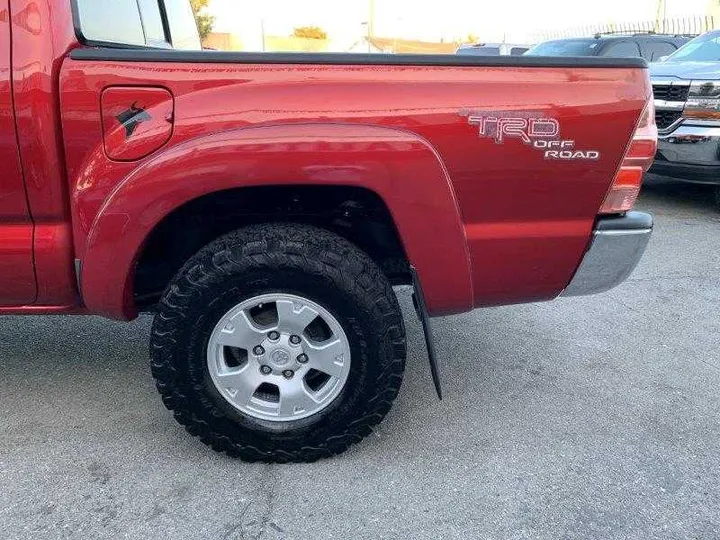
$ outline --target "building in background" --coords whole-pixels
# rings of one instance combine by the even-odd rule
[[[261,43],[259,49],[251,49],[247,48],[240,36],[229,33],[212,32],[206,39],[203,44],[207,48],[219,50],[234,51],[260,50],[267,52],[343,52],[366,53],[429,54],[453,54],[460,44],[454,42],[448,43],[389,38],[374,38],[361,37],[353,41],[343,40],[301,38],[293,36],[262,36],[265,44]]]
[[[452,54],[459,47],[458,43],[431,42],[414,40],[390,38],[369,37],[362,37],[347,50],[347,52],[364,53],[362,52],[381,53],[414,54]]]
[[[213,32],[204,40],[203,45],[210,49],[229,51],[302,52],[331,52],[331,40],[300,38],[293,36],[283,36],[261,35],[259,39],[261,43],[254,43],[255,46],[249,46],[243,40],[240,35],[222,32]]]
[[[244,50],[242,41],[238,35],[227,32],[211,32],[203,41],[203,47],[211,49],[226,51],[240,51]]]
[[[304,38],[293,36],[265,36],[265,43],[264,47],[267,52],[329,52],[331,42],[327,39],[320,39]]]

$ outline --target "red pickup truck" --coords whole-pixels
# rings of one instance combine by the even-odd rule
[[[404,323],[392,285],[413,285],[417,309],[433,346],[427,317],[463,312],[483,306],[539,301],[608,290],[629,275],[643,252],[653,227],[650,215],[631,211],[644,173],[655,154],[657,137],[646,65],[642,59],[315,54],[255,54],[202,51],[188,0],[0,0],[0,161],[6,169],[0,177],[0,314],[92,314],[129,321],[143,311],[155,312],[150,348],[153,374],[165,404],[188,431],[216,449],[252,461],[309,461],[340,452],[369,433],[388,411],[401,385],[406,352]]]

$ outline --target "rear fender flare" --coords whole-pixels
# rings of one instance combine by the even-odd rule
[[[164,217],[187,202],[212,192],[247,186],[270,185],[330,185],[363,187],[376,193],[390,210],[408,258],[418,272],[431,314],[442,314],[466,311],[472,308],[471,266],[465,232],[450,178],[437,152],[423,139],[412,133],[386,127],[337,124],[293,124],[244,128],[201,137],[170,147],[142,164],[123,180],[104,202],[90,229],[83,259],[81,282],[84,302],[89,311],[116,319],[130,319],[136,316],[133,295],[134,267],[147,237]]]

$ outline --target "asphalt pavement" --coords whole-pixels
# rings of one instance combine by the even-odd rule
[[[540,304],[497,308],[433,320],[443,364],[445,401],[435,400],[421,334],[406,291],[400,293],[408,327],[409,353],[405,382],[394,408],[375,433],[340,457],[312,464],[282,465],[247,464],[216,453],[185,433],[162,406],[149,373],[147,347],[149,316],[127,325],[94,317],[0,317],[0,539],[72,538],[355,539],[720,539],[720,218],[708,189],[677,186],[649,186],[638,205],[656,214],[656,229],[646,256],[629,281],[607,294]]]

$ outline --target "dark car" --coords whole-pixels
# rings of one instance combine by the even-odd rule
[[[656,61],[673,53],[692,38],[688,36],[644,33],[642,34],[597,34],[593,37],[561,39],[543,42],[533,47],[525,53],[526,55],[547,56],[590,56],[613,57],[641,57],[650,62]]]

